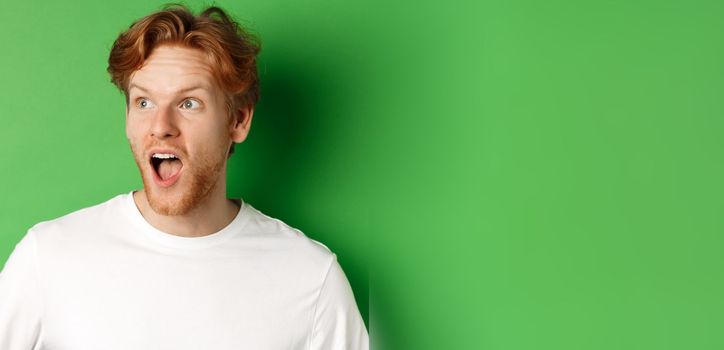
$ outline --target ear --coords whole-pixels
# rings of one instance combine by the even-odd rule
[[[234,143],[242,143],[246,138],[249,132],[254,111],[254,107],[250,106],[246,106],[238,109],[234,112],[232,123],[230,127],[231,129],[231,138]]]

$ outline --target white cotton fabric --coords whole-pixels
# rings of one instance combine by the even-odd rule
[[[129,193],[51,221],[40,223],[31,228],[16,247],[0,275],[0,350],[53,350],[144,349],[162,350],[207,349],[334,349],[345,350],[368,349],[368,334],[357,307],[349,283],[335,257],[326,247],[280,221],[266,216],[242,201],[239,213],[228,226],[211,235],[194,238],[181,237],[159,231],[145,221]]]

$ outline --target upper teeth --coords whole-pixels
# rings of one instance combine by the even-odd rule
[[[154,158],[163,159],[169,159],[173,158],[173,159],[177,158],[176,156],[172,154],[155,153],[151,156]]]

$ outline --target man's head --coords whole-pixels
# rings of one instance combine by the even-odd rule
[[[225,190],[225,162],[233,149],[233,144],[242,142],[248,133],[254,108],[259,96],[259,85],[256,67],[256,56],[259,51],[258,41],[228,18],[222,10],[212,7],[195,16],[184,7],[175,6],[140,19],[117,38],[111,51],[108,70],[115,85],[124,92],[126,99],[126,133],[142,177],[147,199],[155,212],[165,215],[183,215],[201,204],[213,191]]]

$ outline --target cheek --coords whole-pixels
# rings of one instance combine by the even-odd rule
[[[219,141],[217,142],[223,144],[231,140],[231,127],[229,122],[225,118],[216,123],[215,123],[213,127],[213,131],[210,131],[215,135],[215,139]]]
[[[228,131],[226,129],[214,126],[210,126],[205,128],[199,127],[193,128],[189,128],[185,138],[189,147],[196,149],[200,153],[209,155],[218,153],[225,148],[230,139]]]
[[[137,138],[140,134],[142,129],[142,124],[141,126],[138,120],[139,119],[132,117],[134,116],[127,116],[126,119],[126,125],[125,127],[126,135],[129,140]]]
[[[226,150],[229,146],[229,142],[231,142],[230,135],[228,131],[223,129],[217,131],[214,137],[214,141],[209,143],[213,145],[215,152],[222,152]]]

